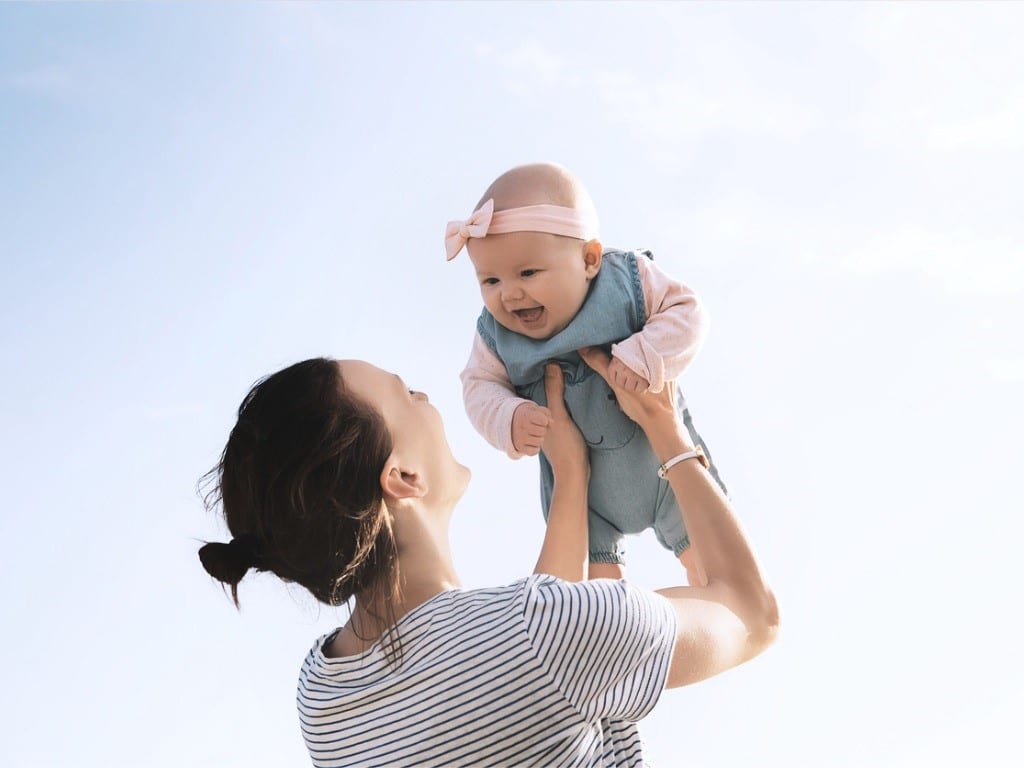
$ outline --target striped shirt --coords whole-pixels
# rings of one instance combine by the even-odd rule
[[[314,765],[321,768],[344,766],[563,766],[604,768],[645,765],[636,723],[655,706],[667,677],[676,628],[674,613],[666,600],[622,581],[602,580],[573,583],[537,574],[502,587],[442,592],[411,611],[398,622],[403,654],[399,667],[390,666],[380,643],[361,655],[328,659],[322,649],[333,633],[318,639],[301,668],[297,700],[302,732]]]

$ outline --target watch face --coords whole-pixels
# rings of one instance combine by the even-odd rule
[[[708,459],[703,450],[701,446],[697,445],[695,449],[697,455],[697,459],[705,469],[709,469],[709,463]]]

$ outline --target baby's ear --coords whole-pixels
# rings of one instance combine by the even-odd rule
[[[593,239],[586,242],[583,247],[583,255],[585,266],[585,273],[587,278],[590,279],[596,276],[601,269],[603,248],[600,240]]]

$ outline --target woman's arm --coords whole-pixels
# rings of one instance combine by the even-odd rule
[[[561,368],[555,364],[548,364],[545,370],[545,387],[551,419],[544,440],[542,449],[553,470],[554,482],[544,541],[534,572],[552,575],[568,581],[581,581],[585,578],[588,560],[587,488],[589,480],[589,464],[586,447],[581,434],[569,415],[564,403],[564,380]]]
[[[701,557],[707,578],[707,586],[675,587],[658,591],[671,602],[676,612],[678,628],[667,687],[675,687],[703,680],[739,664],[759,654],[774,640],[779,622],[777,604],[733,509],[711,476],[696,460],[687,460],[673,466],[666,475],[681,509],[688,534]],[[674,403],[674,386],[666,385],[660,393],[632,393],[617,388],[609,382],[624,412],[643,428],[660,462],[693,449],[687,432],[678,419]],[[602,350],[591,348],[580,351],[585,361],[605,379],[610,359]],[[637,471],[657,472],[657,467],[637,467]]]

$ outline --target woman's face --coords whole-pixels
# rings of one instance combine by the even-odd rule
[[[373,407],[381,414],[391,433],[394,454],[413,471],[420,473],[428,488],[428,498],[445,503],[453,503],[462,495],[470,476],[469,470],[454,459],[447,441],[440,413],[430,403],[426,393],[411,390],[399,376],[382,370],[366,362],[357,360],[338,360],[340,373],[346,390]]]

